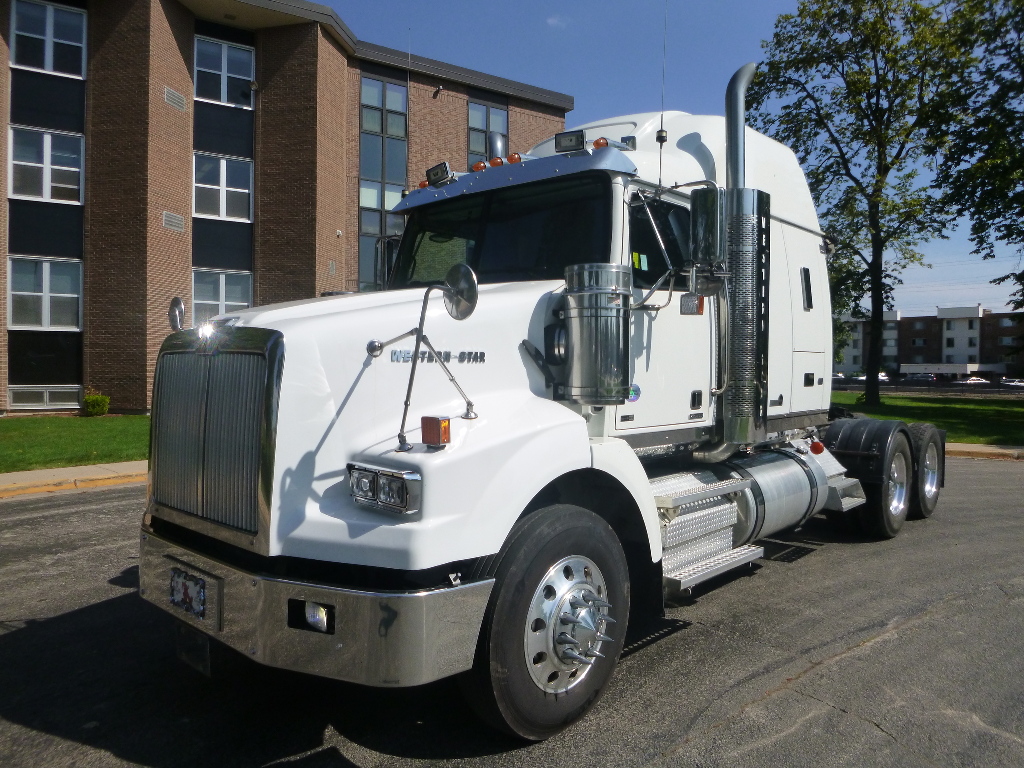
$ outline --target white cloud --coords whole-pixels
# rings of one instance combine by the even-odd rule
[[[565,28],[568,23],[568,18],[558,15],[554,15],[546,19],[547,25],[553,28]]]

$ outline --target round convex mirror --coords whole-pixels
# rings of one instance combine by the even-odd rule
[[[172,331],[179,331],[183,328],[184,318],[184,305],[180,297],[175,297],[171,300],[168,312],[168,318]]]
[[[452,265],[446,276],[444,291],[444,299],[446,308],[451,317],[457,320],[463,320],[472,315],[477,305],[478,293],[478,282],[474,271],[467,265],[463,263]]]

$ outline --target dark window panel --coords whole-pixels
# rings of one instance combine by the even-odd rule
[[[360,137],[360,177],[380,181],[382,177],[382,136],[364,133]]]
[[[385,162],[387,182],[404,186],[407,178],[407,144],[404,140],[388,138],[385,142],[386,157]]]
[[[253,158],[253,111],[203,102],[195,102],[194,127],[194,149],[198,151],[244,158]]]
[[[9,359],[9,385],[82,385],[82,336],[81,332],[45,331],[8,331]]]
[[[255,46],[255,34],[250,31],[199,19],[195,20],[195,34],[220,40],[253,47]]]
[[[197,97],[220,101],[221,97],[221,79],[219,75],[214,73],[201,70],[196,70],[195,92]]]
[[[11,123],[27,126],[79,133],[84,133],[85,81],[45,73],[16,69],[11,69]]]
[[[375,133],[383,133],[382,120],[382,115],[381,110],[370,107],[362,107],[362,130]]]
[[[381,212],[378,210],[368,210],[364,209],[360,211],[360,233],[368,235],[379,235],[381,232]]]
[[[387,117],[387,132],[389,135],[401,138],[405,138],[406,134],[406,119],[405,115],[388,112]]]
[[[9,204],[9,253],[15,255],[51,256],[81,259],[83,255],[83,206],[10,199]]]
[[[40,68],[44,68],[45,64],[45,40],[30,36],[17,34],[15,37],[15,63],[19,65]]]
[[[358,266],[359,291],[373,290],[377,287],[376,282],[377,238],[372,236],[360,236],[359,241]]]
[[[252,271],[252,224],[248,222],[240,222],[199,218],[193,218],[192,241],[193,266],[205,268]]]

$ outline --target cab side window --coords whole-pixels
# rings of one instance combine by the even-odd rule
[[[650,288],[668,269],[646,209],[643,205],[630,206],[630,256],[632,261],[634,286],[643,289]],[[689,259],[689,211],[684,207],[660,200],[648,199],[647,204],[654,218],[672,266],[680,269]]]

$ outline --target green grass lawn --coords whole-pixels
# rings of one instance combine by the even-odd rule
[[[0,473],[33,469],[84,465],[146,459],[148,455],[149,427],[149,416],[62,417],[41,416],[37,417],[8,417],[0,419]]]
[[[880,418],[901,420],[905,422],[929,422],[947,431],[947,442],[1024,446],[1024,400],[976,398],[895,396],[882,395],[883,406],[872,407],[856,403],[859,392],[832,392],[832,402],[859,413]]]

